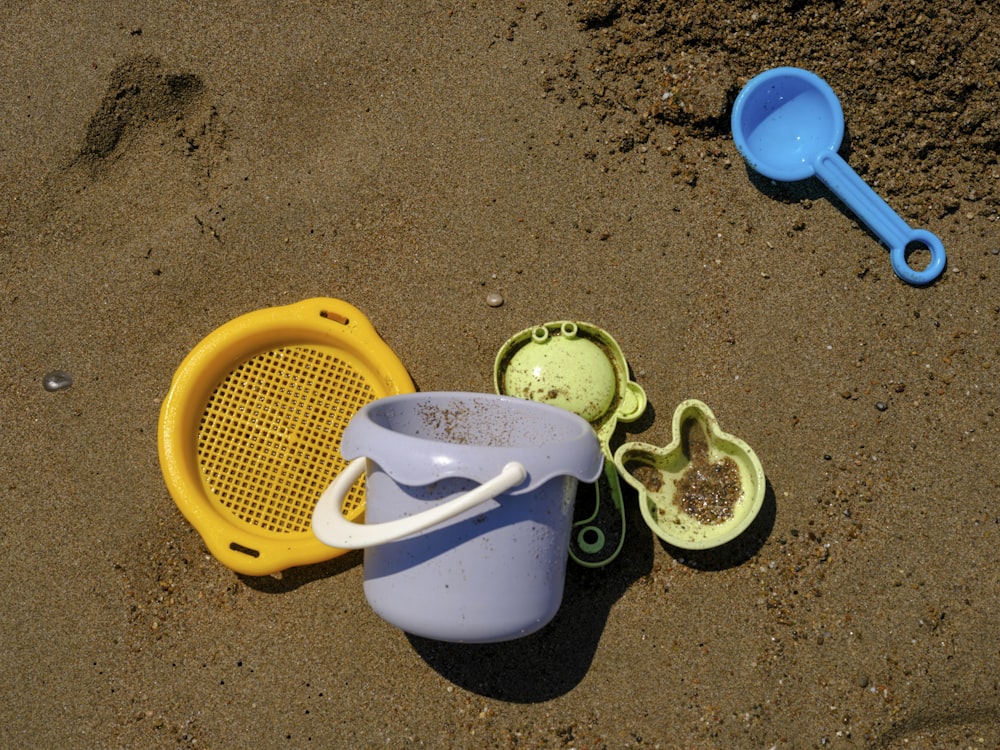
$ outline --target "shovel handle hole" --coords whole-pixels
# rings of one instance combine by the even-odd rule
[[[890,259],[893,270],[901,279],[911,284],[920,286],[929,284],[938,278],[946,267],[946,253],[943,245],[937,236],[924,229],[908,230],[905,240],[891,247],[890,252]]]
[[[906,263],[910,268],[916,271],[922,271],[927,269],[931,262],[932,258],[932,251],[928,244],[922,240],[917,239],[909,242],[905,247],[903,256]]]

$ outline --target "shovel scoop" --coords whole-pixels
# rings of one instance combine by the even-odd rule
[[[749,81],[735,100],[731,122],[734,143],[752,169],[775,181],[794,181],[817,177],[850,208],[889,249],[892,268],[899,278],[912,285],[926,285],[937,279],[945,268],[946,256],[941,240],[928,230],[911,228],[877,193],[860,178],[838,153],[844,133],[844,117],[840,103],[831,87],[814,73],[794,67],[781,67],[765,71]],[[908,255],[920,249],[930,252],[930,261],[921,271],[908,264]]]

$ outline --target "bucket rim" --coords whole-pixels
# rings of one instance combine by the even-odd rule
[[[387,396],[372,401],[355,414],[344,431],[340,448],[341,455],[347,460],[365,457],[398,483],[413,486],[424,485],[446,478],[464,478],[482,483],[494,477],[507,462],[516,461],[526,467],[527,480],[507,494],[520,495],[532,492],[554,478],[568,476],[584,482],[595,482],[603,468],[604,458],[600,443],[590,424],[580,416],[548,404],[507,395],[457,391],[427,391]],[[471,403],[474,408],[503,409],[515,421],[519,419],[545,420],[560,427],[551,441],[536,440],[525,444],[476,444],[459,440],[451,441],[398,432],[383,424],[386,410],[418,408],[422,405],[440,409],[454,409]],[[451,419],[465,419],[460,410]]]

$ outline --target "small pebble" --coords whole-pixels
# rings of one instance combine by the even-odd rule
[[[888,409],[888,404],[880,401],[875,404],[875,408],[882,413]]]
[[[59,370],[55,370],[45,374],[42,379],[42,384],[45,390],[51,392],[64,390],[70,387],[73,383],[73,378],[69,373]]]
[[[499,293],[493,292],[488,295],[486,299],[487,304],[491,307],[501,307],[504,303],[504,299]]]

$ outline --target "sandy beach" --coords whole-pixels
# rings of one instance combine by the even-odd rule
[[[992,3],[961,0],[938,10],[915,0],[648,2],[633,0],[446,2],[120,2],[68,4],[11,2],[1,10],[0,269],[0,436],[0,629],[4,634],[0,745],[7,748],[890,748],[1000,748],[1000,472],[997,467],[1000,354],[1000,115],[1000,36]],[[492,392],[494,355],[511,334],[550,320],[588,321],[613,335],[650,402],[641,420],[621,426],[614,440],[669,444],[674,407],[697,398],[760,456],[768,482],[763,511],[749,531],[721,551],[689,552],[661,543],[644,523],[631,488],[623,554],[602,570],[569,565],[562,607],[551,625],[521,640],[489,645],[450,644],[409,635],[378,618],[364,598],[362,552],[260,578],[235,574],[213,557],[166,490],[157,452],[158,414],[179,363],[207,334],[241,314],[315,297],[344,299],[365,313],[423,391]],[[841,155],[908,223],[941,237],[949,263],[936,283],[913,287],[894,275],[887,249],[819,179],[779,184],[749,169],[732,141],[729,118],[735,96],[756,73],[787,64],[815,71],[838,93],[847,125]],[[49,391],[42,379],[64,371],[73,384]]]

